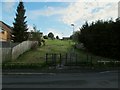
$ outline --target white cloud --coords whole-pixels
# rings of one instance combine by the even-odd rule
[[[28,31],[26,32],[30,32],[34,30],[33,27],[34,26],[28,25]]]
[[[70,25],[72,23],[76,24],[76,22],[91,21],[97,20],[100,19],[108,19],[113,18],[113,19],[117,18],[118,12],[118,3],[116,2],[99,2],[103,0],[97,1],[99,0],[91,0],[95,2],[87,2],[84,0],[81,1],[85,1],[83,2],[71,2],[70,5],[69,5],[66,7],[48,7],[44,10],[38,10],[28,11],[28,17],[30,17],[32,19],[38,18],[38,17],[42,15],[42,16],[46,16],[59,15],[59,21],[60,21],[68,25]]]
[[[59,7],[54,8],[56,7],[51,7],[47,6],[49,7],[45,6],[48,7],[44,10],[38,10],[40,9],[36,10],[28,10],[27,12],[27,16],[32,19],[35,19],[39,17],[40,16],[46,16],[59,15],[63,13],[64,12],[63,8]]]
[[[113,19],[117,18],[118,13],[117,15],[118,9],[117,11],[118,7],[117,9],[117,3],[101,2],[79,2],[81,3],[76,2],[74,3],[72,3],[65,11],[62,17],[62,21],[66,24],[70,25],[72,23],[76,23],[78,21],[92,21],[100,19],[109,19],[107,18],[112,17]],[[91,12],[95,9],[98,9],[98,12]]]
[[[78,2],[71,2],[69,3],[71,4],[66,7],[47,7],[47,8],[43,10],[44,9],[40,10],[39,9],[37,10],[27,10],[27,13],[26,11],[28,18],[32,19],[30,20],[35,19],[39,18],[39,16],[46,16],[59,15],[59,21],[63,22],[64,24],[71,25],[71,23],[75,23],[73,24],[77,25],[77,22],[81,22],[90,21],[88,22],[94,21],[100,19],[108,19],[113,18],[113,19],[117,18],[118,12],[118,0],[114,0],[115,1],[111,2],[112,0],[108,1],[108,0],[105,1],[101,0],[89,0],[91,1],[85,0],[75,0]],[[6,11],[10,11],[12,10],[15,4],[15,2],[6,2],[3,6],[4,10]],[[6,0],[4,1],[8,1],[10,0]],[[95,12],[93,11],[96,10]]]

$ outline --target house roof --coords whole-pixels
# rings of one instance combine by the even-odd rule
[[[69,39],[71,37],[62,37],[65,39]]]
[[[2,29],[7,31],[12,32],[12,27],[11,27],[2,21],[0,21],[0,27],[2,27]]]

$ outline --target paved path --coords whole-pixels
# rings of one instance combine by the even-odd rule
[[[9,73],[5,75],[3,75],[3,88],[118,88],[118,72],[116,71],[107,71],[103,72],[95,72],[89,73],[91,72],[87,73]]]

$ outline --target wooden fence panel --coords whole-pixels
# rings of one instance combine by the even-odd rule
[[[31,48],[35,42],[37,45],[37,42],[35,41],[25,41],[23,42],[18,45],[14,47],[13,46],[12,53],[12,60],[15,60],[18,56],[22,54],[28,50],[31,49]]]
[[[10,60],[11,60],[11,48],[0,48],[0,50],[2,53],[1,55],[0,53],[1,56],[0,57],[2,57],[2,62],[4,62]]]
[[[2,57],[2,60],[0,61],[4,62],[8,60],[15,60],[16,59],[22,54],[28,50],[32,48],[31,47],[35,44],[39,44],[38,43],[37,41],[25,41],[21,43],[12,48],[13,47],[9,47],[3,48],[1,46],[0,50],[1,52],[0,57]]]

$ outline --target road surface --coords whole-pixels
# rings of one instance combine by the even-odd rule
[[[3,78],[3,88],[118,88],[118,72],[116,71],[106,71],[104,72],[100,72],[78,73],[10,73],[3,75],[2,80]]]

